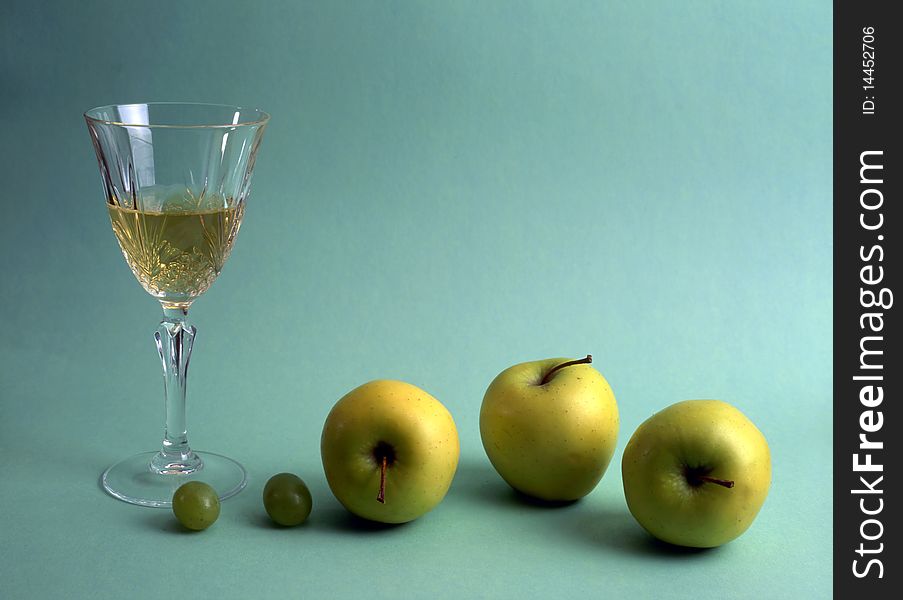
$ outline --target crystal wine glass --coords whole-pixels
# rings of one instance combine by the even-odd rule
[[[194,300],[208,289],[220,273],[230,253],[241,224],[257,153],[270,115],[260,110],[224,105],[184,103],[151,103],[103,106],[87,110],[85,116],[101,172],[109,217],[123,254],[132,272],[147,292],[161,303],[164,316],[155,333],[156,346],[163,364],[165,416],[162,450],[138,454],[111,466],[102,475],[102,487],[112,495],[129,503],[157,507],[170,506],[174,489],[195,477],[209,483],[223,500],[239,492],[247,482],[246,470],[237,462],[224,456],[190,449],[186,421],[186,376],[197,329],[188,322],[188,310]]]

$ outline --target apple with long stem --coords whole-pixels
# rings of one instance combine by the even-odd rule
[[[459,457],[459,441],[456,426],[450,413],[438,400],[420,388],[400,381],[376,380],[355,388],[338,401],[327,417],[321,437],[321,456],[328,484],[334,495],[347,510],[363,518],[384,523],[402,523],[418,518],[438,505],[447,493],[455,473]]]
[[[659,539],[677,545],[702,548],[719,546],[736,538],[749,528],[758,513],[769,491],[771,476],[770,451],[764,435],[741,411],[729,404],[718,400],[691,400],[677,403],[655,414],[639,426],[628,443],[622,458],[623,486],[629,510],[644,529]]]
[[[605,472],[614,452],[619,426],[618,408],[611,388],[601,373],[591,366],[592,355],[579,359],[556,358],[523,363],[508,368],[494,379],[485,393],[480,414],[480,431],[484,448],[492,464],[504,480],[512,487],[526,495],[548,501],[570,501],[583,497],[595,488]]]

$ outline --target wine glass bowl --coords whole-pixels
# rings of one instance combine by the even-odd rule
[[[188,322],[188,310],[194,300],[211,287],[232,251],[242,221],[256,158],[269,117],[264,111],[227,105],[184,103],[151,103],[101,106],[84,113],[100,169],[109,218],[124,258],[143,289],[161,303],[164,315],[154,337],[163,366],[166,415],[162,450],[136,455],[110,467],[102,476],[102,484],[111,495],[131,503],[149,506],[171,506],[172,491],[190,478],[203,478],[224,499],[240,491],[248,480],[244,469],[238,462],[218,454],[194,452],[188,445],[185,404],[187,369],[197,329]]]

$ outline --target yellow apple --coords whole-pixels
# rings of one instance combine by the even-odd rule
[[[459,439],[453,418],[444,405],[422,389],[402,381],[376,380],[359,386],[339,400],[328,415],[321,437],[321,455],[327,481],[333,494],[346,509],[362,518],[385,523],[402,523],[418,518],[438,505],[447,493],[457,467],[459,456]]]
[[[653,536],[673,544],[692,547],[715,547],[735,539],[750,526],[764,502],[769,490],[771,477],[770,451],[764,435],[744,414],[730,404],[716,400],[690,400],[674,404],[655,414],[640,425],[627,444],[622,461],[623,486],[629,509],[638,522]]]
[[[619,424],[618,410],[614,395],[607,381],[590,363],[591,355],[581,360],[558,358],[523,363],[508,368],[496,377],[485,392],[480,414],[480,429],[483,445],[492,464],[504,480],[515,489],[527,495],[549,501],[566,501],[581,498],[594,489],[604,474],[615,449]]]

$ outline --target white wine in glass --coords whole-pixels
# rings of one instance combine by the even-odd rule
[[[209,289],[223,269],[237,238],[250,189],[251,176],[269,115],[259,110],[226,105],[179,103],[152,103],[100,106],[84,113],[102,175],[109,219],[126,261],[142,287],[162,304],[163,316],[154,337],[163,366],[165,422],[162,449],[132,456],[108,468],[101,477],[103,488],[116,498],[142,506],[169,507],[174,490],[190,479],[200,479],[213,486],[221,500],[240,492],[248,481],[246,471],[238,462],[218,454],[194,451],[188,444],[186,416],[186,386],[189,361],[197,330],[187,319],[192,302]]]
[[[169,202],[155,210],[145,207],[141,209],[125,208],[121,203],[108,205],[112,226],[126,260],[133,273],[148,293],[173,307],[186,305],[209,288],[221,271],[230,253],[239,230],[244,210],[244,203],[237,204],[224,199],[214,202],[199,202],[193,196],[174,196],[178,203]],[[173,205],[185,208],[173,210]]]

